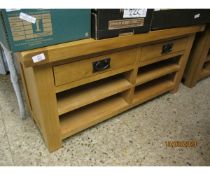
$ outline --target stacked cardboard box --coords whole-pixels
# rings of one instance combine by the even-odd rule
[[[150,31],[150,28],[152,16],[153,9],[94,9],[96,10],[92,10],[91,21],[92,19],[92,25],[91,36],[96,39],[101,39],[115,37],[125,34],[136,34],[148,32]]]
[[[91,15],[90,10],[86,9],[70,9],[72,10],[64,9],[21,9],[10,10],[0,10],[0,41],[11,50],[14,52],[32,49],[60,43],[82,39],[90,37],[91,23]]]
[[[152,25],[151,27],[153,31],[154,30],[164,29],[178,27],[186,26],[203,24],[210,23],[210,9],[161,9],[163,10],[159,9],[157,10],[155,10],[153,14]]]

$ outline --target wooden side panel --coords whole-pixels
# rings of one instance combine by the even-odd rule
[[[28,102],[29,108],[32,114],[32,116],[37,124],[41,130],[42,133],[42,129],[44,126],[42,124],[41,119],[39,113],[37,113],[37,107],[39,106],[39,102],[37,98],[37,95],[36,84],[33,69],[29,67],[30,68],[25,68],[21,63],[21,69],[23,74],[22,75],[22,80],[24,84],[25,90],[26,98]]]
[[[49,66],[41,66],[34,69],[34,73],[35,77],[37,92],[37,99],[39,104],[37,107],[37,114],[38,112],[43,126],[43,135],[46,143],[48,147],[49,151],[53,151],[61,147],[61,133],[58,114],[56,96],[54,86],[54,80],[52,68],[49,64]]]
[[[46,143],[49,149],[49,151],[53,151],[61,147],[60,128],[57,109],[57,105],[55,93],[54,88],[54,81],[53,76],[52,69],[53,68],[49,67],[44,66],[46,67],[40,67],[35,69],[29,68],[24,68],[24,75],[29,96],[28,95],[31,106],[31,109],[33,116],[39,127]]]
[[[192,35],[188,37],[188,42],[186,44],[186,49],[184,55],[182,55],[179,61],[179,64],[180,68],[178,72],[176,74],[174,79],[175,87],[172,92],[174,93],[178,91],[179,85],[183,76],[184,71],[186,66],[189,55],[192,47],[195,36],[195,34]]]
[[[202,68],[209,50],[210,46],[210,28],[208,28],[205,32],[201,33],[201,35],[197,41],[196,39],[196,42],[190,55],[189,61],[188,61],[184,75],[184,84],[189,87],[191,87],[195,86],[197,82],[200,78],[200,72],[202,72]]]

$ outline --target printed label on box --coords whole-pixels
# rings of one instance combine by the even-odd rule
[[[147,9],[124,9],[123,18],[133,18],[146,17],[147,11]]]
[[[129,28],[143,26],[144,24],[144,18],[136,18],[134,19],[129,19],[117,20],[113,20],[109,21],[108,28],[110,30],[121,29],[125,28]]]
[[[45,60],[45,56],[44,53],[41,53],[41,54],[33,56],[32,59],[34,63],[35,63]]]
[[[26,21],[34,24],[36,22],[36,18],[25,13],[21,12],[19,16],[19,18]]]
[[[39,38],[47,36],[53,35],[52,26],[51,17],[50,13],[42,13],[42,14],[35,15],[37,14],[32,15],[36,18],[36,23],[31,23],[26,21],[22,21],[18,16],[10,17],[9,18],[10,27],[12,32],[14,42],[15,41],[17,41],[29,39]]]

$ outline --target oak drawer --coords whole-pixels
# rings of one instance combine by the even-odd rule
[[[137,58],[137,49],[135,48],[136,49],[131,49],[114,53],[101,56],[87,59],[73,62],[61,65],[55,66],[53,68],[55,81],[55,85],[58,86],[75,81],[99,74],[100,74],[104,73],[108,71],[112,71],[116,69],[128,66],[134,64]]]
[[[147,61],[151,59],[154,59],[158,57],[173,53],[180,51],[181,51],[185,50],[187,43],[188,38],[182,38],[180,39],[179,39],[163,42],[156,44],[154,44],[142,47],[142,55],[140,59],[140,62]]]

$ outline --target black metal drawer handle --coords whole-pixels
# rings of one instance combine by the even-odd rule
[[[93,72],[96,72],[105,70],[109,68],[110,68],[110,58],[105,58],[107,59],[100,60],[92,63],[93,67]]]
[[[164,44],[162,47],[162,54],[168,53],[172,51],[173,45],[173,43],[166,43],[168,44]]]

